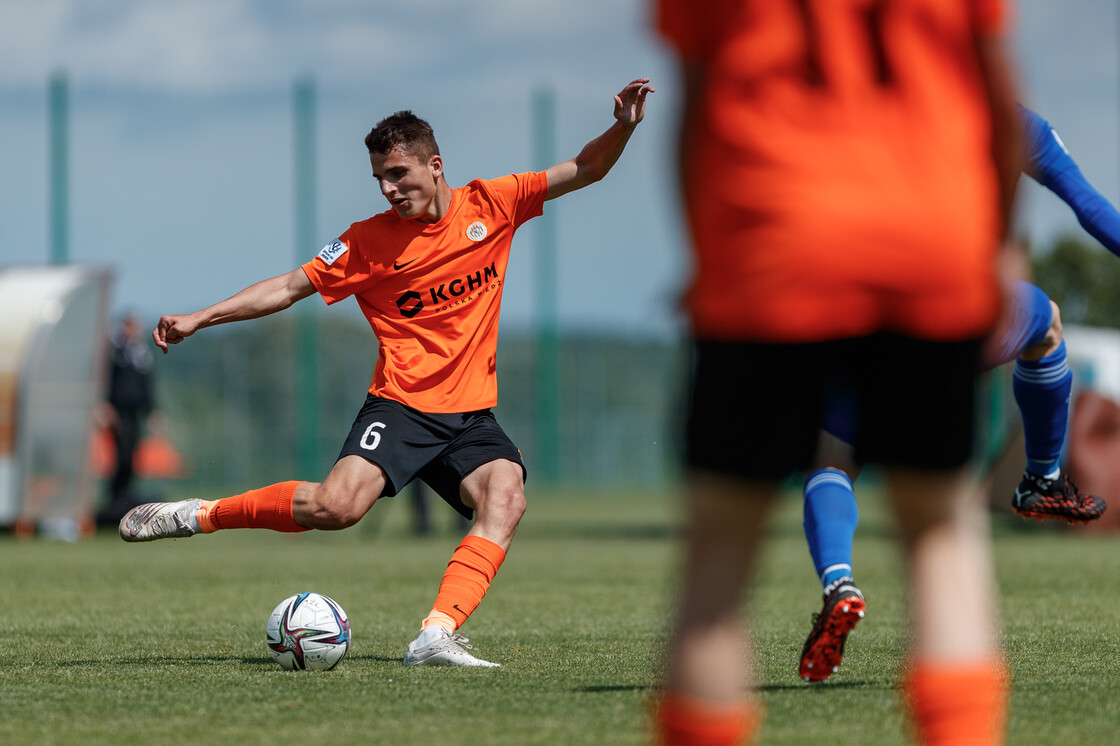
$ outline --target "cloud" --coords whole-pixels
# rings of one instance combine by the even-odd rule
[[[441,75],[454,78],[468,71],[476,75],[553,65],[558,56],[573,65],[588,56],[601,58],[611,52],[611,35],[641,39],[646,29],[638,15],[646,7],[642,0],[602,3],[595,0],[566,0],[562,3],[538,3],[519,0],[418,0],[403,4],[348,0],[101,0],[40,0],[0,4],[0,87],[37,87],[55,69],[69,70],[77,85],[193,93],[224,93],[286,85],[294,76],[309,73],[350,86],[375,74],[406,80]],[[573,55],[573,39],[592,54]]]

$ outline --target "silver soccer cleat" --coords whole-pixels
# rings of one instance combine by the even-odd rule
[[[404,665],[435,665],[481,667],[500,667],[500,664],[479,659],[467,652],[471,648],[468,639],[458,634],[454,634],[441,627],[433,626],[423,630],[420,634],[409,646],[403,661]]]
[[[120,520],[119,533],[122,539],[128,542],[144,542],[167,538],[183,538],[193,536],[197,531],[192,525],[193,514],[200,508],[201,500],[196,499],[184,501],[163,503],[159,502],[143,504],[132,509]]]

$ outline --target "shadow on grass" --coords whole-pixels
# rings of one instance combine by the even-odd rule
[[[894,681],[874,680],[859,680],[830,683],[809,684],[802,682],[786,684],[767,684],[755,689],[760,692],[769,693],[790,691],[807,692],[818,695],[826,694],[830,691],[854,689],[873,689],[892,690],[896,687]],[[602,693],[640,691],[656,691],[660,689],[660,685],[650,684],[632,684],[630,685],[594,685],[577,688],[573,691],[588,693]]]
[[[61,668],[96,666],[142,666],[165,665],[212,665],[218,663],[238,662],[244,665],[265,666],[276,666],[274,659],[261,657],[207,656],[174,657],[166,656],[164,657],[92,659],[61,661],[57,662],[57,666]]]
[[[157,658],[91,659],[60,661],[55,665],[61,668],[69,668],[95,666],[146,666],[169,665],[210,665],[235,662],[245,666],[268,668],[277,666],[277,662],[270,657],[205,656],[175,657],[166,656]],[[348,655],[345,660],[352,661],[366,661],[401,665],[402,658],[372,655]]]
[[[365,661],[394,664],[403,667],[403,655],[395,656],[391,657],[382,655],[363,654],[361,655],[347,655],[344,660],[351,661]]]
[[[758,687],[758,691],[771,693],[776,692],[790,691],[807,692],[818,695],[836,690],[857,689],[874,689],[893,690],[896,682],[880,680],[859,680],[853,681],[809,683],[803,682],[784,684],[768,684]]]

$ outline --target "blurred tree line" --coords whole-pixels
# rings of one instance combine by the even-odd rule
[[[1059,305],[1063,323],[1116,328],[1120,328],[1120,264],[1117,257],[1094,242],[1071,236],[1065,236],[1056,240],[1049,251],[1037,253],[1032,260],[1033,282],[1040,287]]]

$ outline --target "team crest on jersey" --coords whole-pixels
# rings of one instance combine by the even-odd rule
[[[348,250],[348,246],[340,241],[337,240],[332,243],[323,247],[318,256],[328,266],[332,265],[334,261]]]
[[[487,235],[488,231],[486,225],[481,222],[477,221],[467,227],[465,234],[469,239],[475,242],[483,240]]]

